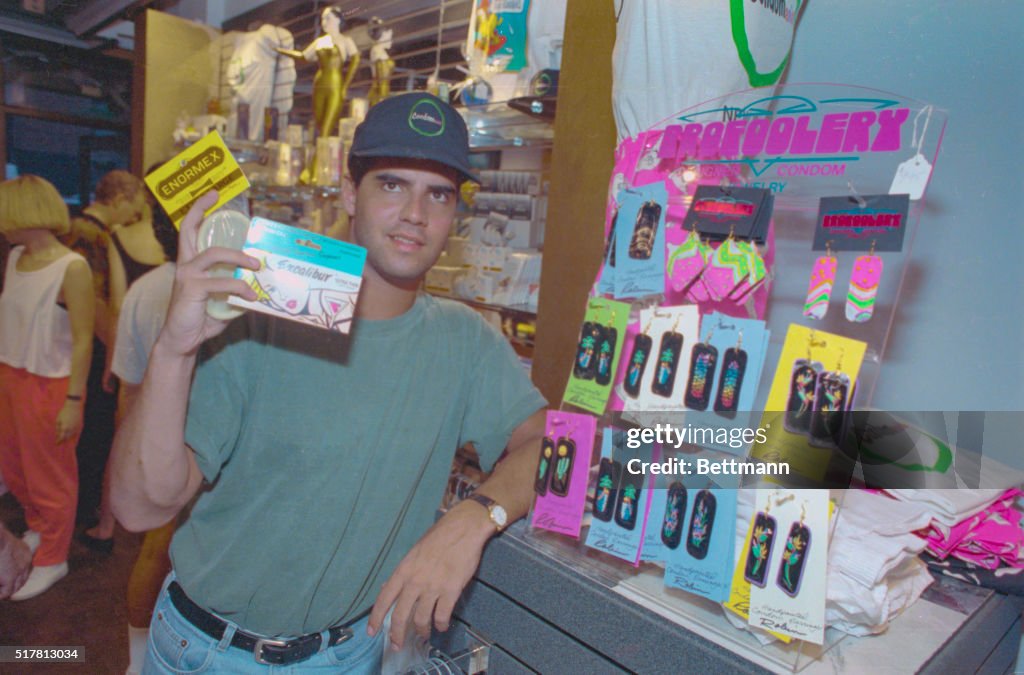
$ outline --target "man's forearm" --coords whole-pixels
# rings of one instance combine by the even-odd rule
[[[152,353],[147,371],[138,396],[117,432],[112,453],[111,503],[117,519],[129,530],[146,530],[163,524],[177,513],[191,497],[201,481],[201,476],[184,441],[184,429],[191,381],[196,359],[195,355],[183,356],[165,352],[158,341]]]
[[[505,458],[497,464],[489,478],[480,485],[476,492],[493,499],[505,509],[510,523],[526,515],[532,503],[534,494],[533,487],[539,456],[540,441],[544,434],[545,422],[545,411],[541,410],[530,417],[517,429],[512,438]]]

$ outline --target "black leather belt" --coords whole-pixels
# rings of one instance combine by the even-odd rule
[[[314,633],[286,640],[281,640],[254,635],[238,629],[231,640],[231,646],[252,653],[257,662],[269,665],[286,665],[299,662],[312,656],[321,650],[322,633]],[[214,639],[221,640],[228,624],[223,620],[199,606],[189,598],[179,584],[175,581],[168,586],[168,593],[173,604],[180,614],[197,628]],[[329,637],[327,647],[333,647],[346,641],[354,636],[350,626],[369,614],[369,608],[348,622],[326,629]]]

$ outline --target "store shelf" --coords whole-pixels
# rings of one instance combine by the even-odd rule
[[[521,147],[549,147],[553,144],[554,130],[550,120],[544,119],[537,115],[526,114],[509,106],[508,101],[480,106],[465,107],[460,109],[466,122],[469,131],[471,151],[496,150]]]

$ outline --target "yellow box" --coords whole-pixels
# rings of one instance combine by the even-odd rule
[[[217,131],[212,131],[169,161],[145,177],[145,182],[177,227],[196,200],[211,189],[218,190],[218,202],[203,214],[211,213],[249,188],[249,182]]]

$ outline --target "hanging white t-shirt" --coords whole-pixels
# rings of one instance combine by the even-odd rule
[[[15,246],[8,257],[3,291],[0,295],[0,362],[42,377],[53,378],[67,377],[71,374],[72,336],[69,316],[66,309],[57,304],[58,299],[68,265],[77,260],[86,261],[80,254],[69,252],[40,269],[26,272],[17,270],[17,262],[26,250],[24,246]]]
[[[681,111],[736,91],[777,84],[787,65],[796,23],[804,0],[615,0],[617,28],[613,59],[613,107],[620,140],[635,136]]]

